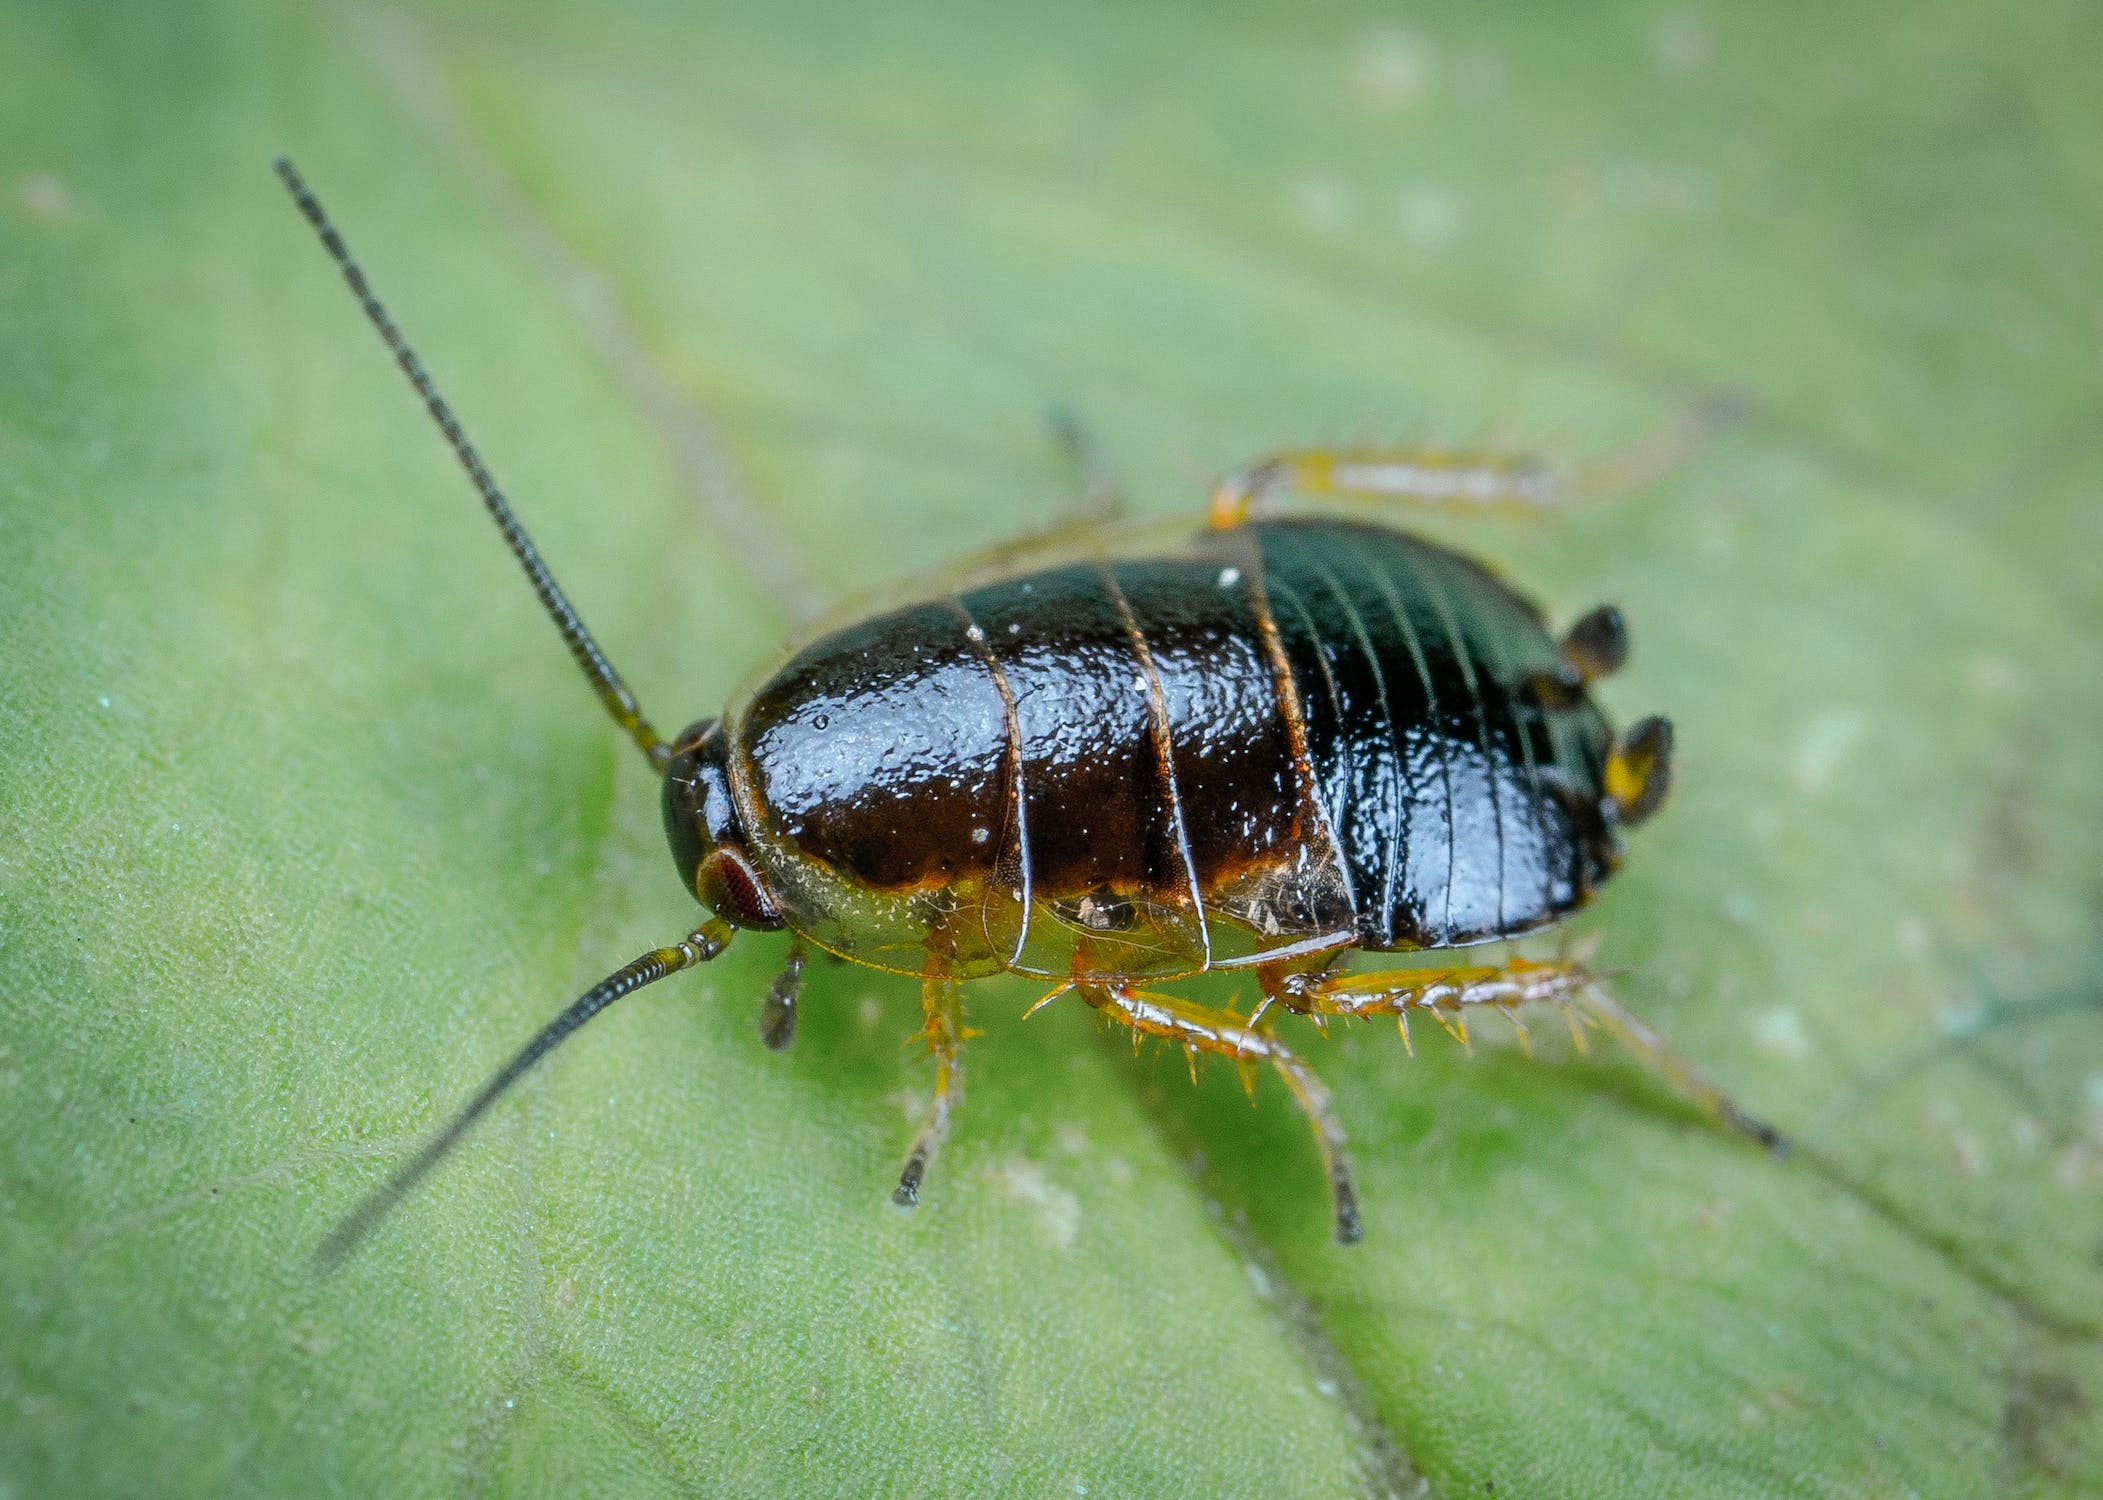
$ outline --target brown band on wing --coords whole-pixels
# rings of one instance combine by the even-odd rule
[[[1018,928],[1006,964],[1019,962],[1028,938],[1032,896],[1032,875],[1023,776],[1023,753],[1019,715],[1014,694],[1003,669],[986,643],[985,636],[960,597],[952,594],[944,601],[965,624],[965,637],[986,667],[1002,703],[1005,723],[1004,777],[1007,787],[1008,815],[1002,819],[1002,847],[996,851],[994,866],[996,874],[1004,868],[1011,831],[1016,872],[1015,895],[1021,909]]]
[[[1310,751],[1303,703],[1274,616],[1265,581],[1261,548],[1254,543],[1252,534],[1245,530],[1237,534],[1251,538],[1246,548],[1241,570],[1265,652],[1272,669],[1278,711],[1285,724],[1294,767],[1300,781],[1301,801],[1320,825],[1320,833],[1328,843],[1331,863],[1348,878],[1348,869],[1329,808],[1324,805]]]
[[[1211,943],[1200,876],[1192,853],[1175,774],[1165,692],[1154,663],[1151,650],[1124,591],[1107,561],[1098,561],[1098,568],[1108,595],[1124,625],[1140,668],[1148,700],[1149,736],[1167,801],[1178,855],[1184,869],[1204,956],[1209,965]]]

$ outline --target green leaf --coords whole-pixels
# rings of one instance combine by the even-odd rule
[[[0,1493],[332,1492],[1885,1494],[2076,1493],[2103,1485],[2103,1062],[2097,869],[2103,866],[2103,426],[2103,192],[2092,8],[1423,8],[1399,24],[1365,7],[607,7],[458,3],[416,17],[332,7],[0,7]],[[1353,433],[1507,438],[1585,463],[1720,406],[1741,418],[1649,487],[1530,520],[1425,521],[1505,568],[1565,618],[1602,597],[1627,608],[1638,656],[1608,695],[1617,715],[1669,710],[1681,734],[1676,797],[1587,919],[1623,997],[1805,1148],[1772,1162],[1692,1116],[1624,1057],[1420,1037],[1414,1062],[1379,1028],[1305,1039],[1355,1138],[1368,1240],[1334,1247],[1310,1145],[1283,1092],[1128,1051],[1069,1001],[1023,1024],[1018,986],[976,989],[966,1104],[917,1215],[885,1201],[928,1082],[910,985],[840,966],[814,967],[793,1052],[765,1053],[755,1023],[781,944],[761,938],[613,1010],[527,1082],[337,1278],[305,1268],[326,1230],[564,1000],[692,920],[659,841],[655,786],[595,710],[444,453],[266,169],[282,148],[332,205],[584,611],[662,722],[713,713],[803,610],[1065,514],[1071,486],[1041,428],[1053,402],[1081,412],[1150,514],[1195,514],[1206,476],[1273,445]]]

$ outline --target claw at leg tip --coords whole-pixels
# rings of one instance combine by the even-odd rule
[[[1787,1158],[1795,1147],[1789,1137],[1763,1120],[1733,1108],[1729,1113],[1729,1122],[1776,1158]]]

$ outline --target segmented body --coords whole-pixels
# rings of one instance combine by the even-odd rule
[[[1525,685],[1560,661],[1538,610],[1474,562],[1400,530],[1330,520],[1266,520],[1129,555],[1083,556],[966,586],[852,623],[806,644],[725,715],[732,785],[754,863],[793,927],[857,960],[918,972],[934,932],[959,971],[1156,976],[1261,962],[1334,947],[1436,948],[1507,936],[1553,921],[1583,902],[1617,857],[1597,812],[1611,731],[1585,696],[1547,703]]]
[[[1400,531],[1334,521],[1261,519],[1287,491],[1351,498],[1547,502],[1559,492],[1536,465],[1426,451],[1286,449],[1220,478],[1202,532],[1149,542],[1131,530],[1010,555],[898,607],[852,619],[802,645],[725,711],[665,741],[577,615],[444,401],[297,171],[281,159],[276,170],[456,455],[602,706],[662,778],[665,831],[681,882],[710,913],[683,938],[618,968],[555,1016],[317,1249],[324,1270],[338,1264],[521,1077],[580,1027],[627,994],[723,954],[736,931],[791,929],[842,956],[921,977],[922,1035],[936,1064],[933,1100],[891,1197],[912,1207],[960,1096],[960,980],[1004,970],[1050,977],[1103,1015],[1186,1048],[1276,1069],[1309,1122],[1331,1191],[1339,1242],[1363,1231],[1344,1131],[1325,1086],[1264,1019],[1273,1005],[1301,1015],[1363,1017],[1429,1011],[1465,1042],[1468,1010],[1554,1003],[1608,1025],[1687,1097],[1768,1147],[1782,1143],[1566,959],[1348,973],[1331,964],[1345,950],[1455,947],[1538,928],[1581,904],[1620,860],[1617,830],[1653,815],[1670,785],[1671,724],[1652,716],[1616,738],[1586,694],[1628,651],[1619,610],[1599,606],[1551,642],[1539,611],[1472,561]],[[1248,1015],[1139,985],[1139,981],[1256,964],[1263,1002]],[[807,944],[794,941],[762,1011],[762,1037],[777,1050],[792,1037]]]

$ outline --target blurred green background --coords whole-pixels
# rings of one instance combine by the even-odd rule
[[[295,1493],[1941,1495],[2094,1493],[2103,1472],[2103,1017],[2098,1008],[2103,702],[2103,19],[2090,4],[791,6],[0,4],[0,1494]],[[1562,619],[1603,597],[1628,609],[1637,659],[1606,695],[1617,716],[1669,710],[1681,731],[1676,799],[1587,918],[1623,997],[1808,1148],[1779,1164],[1704,1126],[1622,1058],[1421,1039],[1413,1063],[1385,1028],[1306,1038],[1358,1147],[1369,1238],[1336,1249],[1307,1137],[1282,1092],[1129,1049],[1067,1005],[1022,1023],[1020,987],[975,991],[964,1111],[916,1216],[885,1201],[928,1081],[910,984],[818,965],[792,1053],[764,1053],[754,1023],[780,944],[761,938],[612,1012],[524,1087],[340,1277],[316,1283],[304,1258],[329,1225],[570,994],[687,923],[647,775],[598,715],[450,463],[267,170],[294,154],[421,345],[563,579],[661,723],[702,715],[809,609],[1068,513],[1072,484],[1043,430],[1054,402],[1082,416],[1149,514],[1193,513],[1208,476],[1277,443],[1362,436],[1502,442],[1581,464],[1705,410],[1739,417],[1658,485],[1535,521],[1426,522],[1522,578]]]

